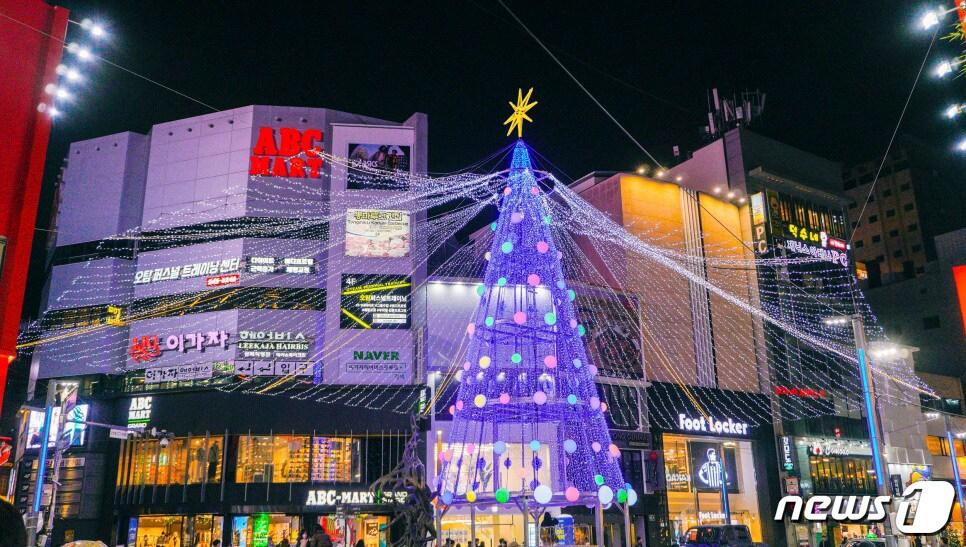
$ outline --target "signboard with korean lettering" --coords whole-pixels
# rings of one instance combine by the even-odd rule
[[[345,384],[353,383],[364,384],[389,384],[408,383],[411,375],[412,352],[410,348],[373,346],[369,347],[363,346],[343,349],[340,353],[339,364],[340,374],[336,383]]]
[[[365,209],[348,209],[346,213],[346,231],[345,254],[352,257],[407,257],[410,253],[410,215],[407,211],[397,210]]]
[[[165,334],[151,334],[132,337],[128,351],[129,358],[136,363],[149,362],[161,357],[162,353],[169,351],[173,351],[181,353],[196,352],[202,353],[209,349],[227,350],[230,333],[223,330],[210,330],[212,331]]]
[[[246,257],[246,271],[251,273],[268,274],[288,274],[307,275],[316,273],[316,263],[314,258],[310,257],[279,257],[257,256]]]
[[[164,267],[140,269],[135,273],[134,284],[138,285],[208,276],[213,276],[233,273],[239,270],[240,258],[228,258],[223,260],[202,261]]]
[[[144,380],[146,384],[150,384],[163,382],[197,380],[208,379],[213,376],[213,362],[187,365],[182,365],[148,368],[144,370]]]
[[[402,275],[356,274],[342,274],[341,290],[340,328],[347,329],[409,329],[411,322],[411,300],[412,282],[410,276]]]

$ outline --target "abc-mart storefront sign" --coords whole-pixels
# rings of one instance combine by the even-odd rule
[[[748,436],[750,427],[749,423],[737,421],[731,418],[726,418],[718,419],[711,415],[695,417],[691,417],[681,412],[678,417],[678,429],[687,432],[731,436]]]

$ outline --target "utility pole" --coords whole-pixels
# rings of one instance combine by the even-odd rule
[[[884,444],[884,437],[875,397],[874,381],[868,361],[868,345],[864,325],[864,320],[862,314],[856,313],[849,317],[853,333],[858,361],[860,378],[862,386],[867,425],[873,456],[877,490],[880,496],[887,496],[891,494],[887,485],[885,464],[883,460]],[[895,547],[896,539],[893,535],[890,516],[883,521],[886,542],[888,547]]]

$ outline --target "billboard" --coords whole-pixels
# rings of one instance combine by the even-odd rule
[[[346,234],[345,255],[352,257],[408,257],[410,253],[410,215],[407,211],[395,210],[347,209],[346,216]]]
[[[396,384],[409,382],[412,358],[411,348],[386,349],[380,346],[348,348],[341,350],[339,359],[340,369],[339,383],[356,383],[365,385],[380,384]]]
[[[613,294],[596,293],[592,291],[583,290],[578,292],[575,300],[577,315],[585,326],[587,334],[585,341],[588,353],[592,363],[598,367],[601,375],[609,377],[643,379],[644,375],[641,340],[641,330],[637,306],[635,301],[629,297]]]
[[[411,322],[411,296],[412,282],[410,276],[400,275],[366,274],[342,274],[340,329],[409,329]]]
[[[391,173],[398,172],[407,174],[411,173],[411,147],[401,145],[362,143],[348,143],[348,166],[347,189],[354,190],[368,189],[389,190],[408,190],[408,181],[395,179]]]
[[[87,426],[84,422],[88,419],[89,404],[78,404],[68,413],[65,422],[65,435],[70,437],[70,446],[82,446],[86,439]],[[36,411],[30,410],[27,425],[27,448],[39,448],[41,444],[40,435],[45,415],[44,411]],[[54,446],[58,437],[60,413],[60,407],[52,407],[51,422],[48,437],[48,446]]]
[[[701,441],[689,441],[690,467],[693,487],[699,491],[721,491],[721,474],[722,468],[720,459],[722,444],[718,443]],[[728,493],[739,492],[738,479],[735,450],[731,448],[725,448],[725,463],[724,471]]]

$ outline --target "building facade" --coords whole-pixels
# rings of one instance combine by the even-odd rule
[[[98,538],[129,545],[193,545],[219,538],[226,544],[260,546],[321,527],[336,540],[355,543],[359,539],[375,547],[388,540],[386,499],[368,493],[370,483],[397,464],[410,434],[410,415],[422,392],[419,315],[411,290],[425,279],[425,241],[419,229],[424,208],[403,183],[406,174],[424,173],[427,165],[427,119],[421,113],[399,123],[322,108],[251,106],[155,125],[149,135],[124,133],[73,143],[64,175],[58,234],[45,312],[33,334],[40,343],[34,353],[31,400],[23,410],[15,502],[24,511],[33,498],[38,457],[43,453],[43,400],[49,384],[75,384],[81,397],[65,419],[52,421],[68,444],[61,462],[54,540]],[[153,432],[125,440],[123,430]]]

